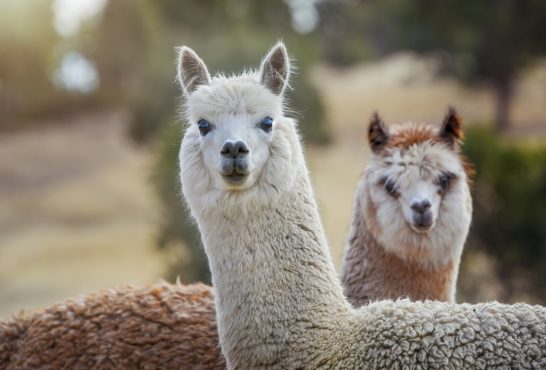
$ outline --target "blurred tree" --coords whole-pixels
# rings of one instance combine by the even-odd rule
[[[11,0],[3,2],[0,16],[0,127],[8,125],[8,118],[19,116],[31,116],[36,113],[51,110],[58,97],[50,77],[54,61],[52,50],[57,40],[52,24],[51,1],[31,0],[23,2]]]
[[[468,129],[463,150],[476,166],[477,174],[474,187],[474,209],[473,222],[468,244],[469,251],[476,249],[483,250],[496,261],[496,274],[502,284],[503,294],[499,299],[506,301],[527,300],[532,299],[539,303],[546,302],[546,222],[546,147],[540,146],[519,145],[512,143],[505,143],[490,130],[482,127]]]
[[[456,0],[433,1],[427,0],[393,0],[371,1],[346,0],[344,1],[326,1],[321,13],[324,27],[333,29],[325,34],[343,32],[329,24],[341,24],[354,32],[344,32],[359,35],[364,39],[369,38],[378,53],[386,53],[406,49],[425,54],[435,53],[443,63],[444,71],[452,73],[463,81],[473,83],[482,82],[493,88],[496,103],[495,120],[496,129],[503,131],[510,127],[510,106],[518,73],[546,54],[546,2],[539,0],[494,0],[461,2]],[[341,37],[334,38],[334,44],[337,49],[346,41],[341,41]],[[337,11],[331,12],[332,7]]]
[[[324,60],[331,65],[338,67],[346,67],[362,61],[371,59],[377,56],[377,53],[371,46],[369,35],[371,19],[369,19],[372,15],[378,17],[370,11],[370,5],[360,4],[358,0],[325,0],[317,3],[320,16],[320,22],[318,32],[320,36],[322,52]]]

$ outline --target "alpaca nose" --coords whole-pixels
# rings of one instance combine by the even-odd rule
[[[424,200],[420,202],[415,202],[411,205],[411,209],[418,213],[422,214],[429,210],[431,208],[431,204],[428,200]]]
[[[240,140],[236,141],[226,141],[223,145],[221,151],[221,156],[228,158],[233,158],[233,159],[245,157],[249,152],[248,148],[245,142]]]

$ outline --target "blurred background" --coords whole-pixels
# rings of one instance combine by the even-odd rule
[[[449,104],[457,107],[467,123],[464,150],[478,169],[473,188],[475,213],[459,277],[458,301],[474,302],[494,299],[546,304],[546,26],[546,2],[540,0],[462,1],[388,0],[283,0],[257,1],[243,0],[0,0],[0,318],[6,319],[19,309],[30,309],[101,288],[180,278],[182,282],[209,281],[208,267],[197,234],[182,205],[177,177],[177,151],[184,124],[177,113],[182,101],[175,85],[175,46],[190,45],[205,59],[211,71],[235,72],[256,65],[277,39],[284,39],[298,67],[290,97],[293,115],[299,119],[323,220],[336,265],[340,264],[357,179],[370,156],[364,137],[369,115],[377,109],[388,123],[409,121],[440,123]]]

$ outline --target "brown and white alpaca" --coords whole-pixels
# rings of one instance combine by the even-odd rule
[[[407,124],[388,128],[376,113],[369,124],[368,139],[373,155],[359,182],[353,209],[352,223],[346,248],[342,270],[342,280],[345,294],[353,305],[359,306],[372,300],[405,297],[415,300],[427,299],[454,302],[456,283],[460,259],[471,221],[472,203],[468,183],[473,170],[459,150],[462,133],[461,120],[451,107],[439,129],[428,125]]]

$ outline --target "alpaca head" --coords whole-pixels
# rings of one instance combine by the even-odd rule
[[[183,190],[188,201],[196,198],[207,199],[208,205],[225,198],[240,198],[262,191],[279,191],[290,185],[294,178],[293,171],[289,167],[293,159],[297,137],[295,133],[294,122],[283,115],[283,92],[286,88],[290,72],[290,64],[286,49],[282,43],[277,43],[265,57],[258,71],[249,71],[237,76],[219,75],[211,78],[206,66],[193,50],[183,46],[179,52],[178,79],[186,98],[186,119],[188,126],[181,146],[180,161]]]
[[[372,119],[369,128],[369,141],[373,154],[372,160],[364,175],[366,191],[361,203],[371,232],[386,250],[403,258],[422,262],[433,266],[442,265],[459,257],[470,225],[472,207],[468,183],[468,179],[470,168],[459,152],[459,145],[462,138],[461,122],[455,111],[450,108],[440,129],[429,126],[410,124],[388,128],[376,114]]]

